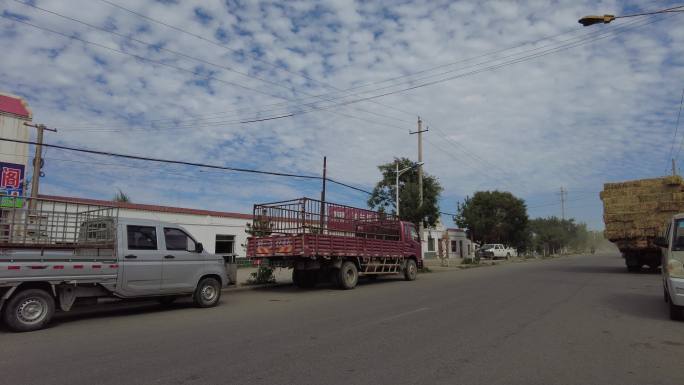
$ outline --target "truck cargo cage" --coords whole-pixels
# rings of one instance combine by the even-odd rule
[[[261,236],[295,234],[317,234],[362,237],[379,239],[400,240],[400,226],[397,225],[398,219],[392,214],[363,209],[307,198],[301,198],[293,200],[254,205],[253,222],[248,231],[254,236]]]
[[[50,199],[0,195],[0,248],[89,248],[114,248],[116,241],[116,219],[118,215],[118,208],[106,206],[70,202]]]

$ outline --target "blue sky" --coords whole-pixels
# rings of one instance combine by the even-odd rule
[[[46,135],[48,142],[157,157],[304,174],[320,174],[323,156],[328,155],[330,177],[370,190],[379,177],[376,166],[397,156],[417,158],[416,137],[408,134],[420,115],[430,130],[425,136],[425,169],[445,186],[440,210],[454,212],[458,201],[478,190],[507,190],[525,199],[531,216],[560,215],[559,188],[567,188],[567,215],[601,229],[602,208],[598,195],[604,182],[658,176],[667,172],[672,144],[677,155],[682,135],[673,138],[678,107],[684,83],[684,15],[647,19],[624,19],[583,29],[576,20],[585,14],[621,14],[678,5],[669,1],[501,1],[417,2],[293,1],[29,1],[44,11],[10,0],[2,2],[0,90],[26,97],[37,121],[60,130]],[[316,182],[113,159],[49,149],[41,191],[47,193],[108,199],[120,188],[138,202],[247,212],[255,202],[319,195],[320,185]],[[365,205],[365,194],[330,185],[328,199],[354,205]],[[291,115],[295,116],[245,124],[239,122]],[[53,32],[18,23],[13,17]]]

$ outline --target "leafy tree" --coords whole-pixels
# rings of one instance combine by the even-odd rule
[[[532,235],[532,248],[541,253],[548,254],[567,249],[578,252],[583,252],[592,247],[596,247],[597,239],[595,235],[588,231],[586,224],[582,223],[575,223],[573,219],[560,219],[557,217],[554,216],[546,218],[537,218],[530,221],[530,228]]]
[[[422,219],[426,226],[434,226],[440,218],[438,200],[443,189],[436,177],[423,173],[423,207],[419,206],[418,171],[416,167],[400,175],[399,189],[400,201],[400,218],[418,225]],[[396,162],[398,162],[400,170],[411,166],[415,163],[407,158],[396,158],[393,162],[380,165],[378,168],[382,175],[382,179],[378,182],[373,190],[372,195],[367,202],[370,208],[384,212],[388,211],[396,213],[396,187]]]
[[[520,248],[525,246],[529,237],[527,228],[528,218],[525,202],[509,192],[493,191],[477,191],[472,198],[468,197],[461,203],[457,204],[457,214],[454,220],[461,227],[468,228],[475,241],[483,243],[501,243]]]
[[[120,189],[119,189],[115,195],[114,196],[113,201],[118,202],[123,202],[130,203],[131,201],[129,196]]]

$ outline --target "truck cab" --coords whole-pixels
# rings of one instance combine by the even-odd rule
[[[668,223],[666,231],[664,236],[656,238],[655,243],[662,250],[662,278],[664,293],[664,300],[668,303],[670,314],[670,318],[674,320],[684,320],[684,212],[673,216],[672,220]]]

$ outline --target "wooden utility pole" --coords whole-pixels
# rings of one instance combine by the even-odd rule
[[[33,171],[31,183],[31,192],[30,197],[34,198],[38,197],[39,192],[40,176],[41,172],[40,170],[43,162],[42,153],[43,135],[45,130],[53,132],[57,131],[56,129],[52,129],[47,127],[43,124],[36,124],[24,123],[24,125],[29,127],[33,127],[37,129],[37,137],[35,149],[35,153],[33,165]]]

